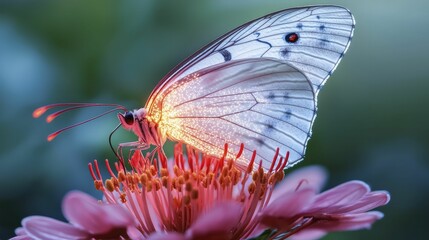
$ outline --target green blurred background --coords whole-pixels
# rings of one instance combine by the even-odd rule
[[[393,195],[390,204],[379,209],[385,213],[385,218],[374,225],[372,230],[330,234],[324,239],[426,239],[429,210],[429,163],[428,159],[429,131],[427,107],[429,83],[428,52],[429,34],[428,1],[371,0],[351,1],[251,1],[247,0],[187,1],[40,1],[0,1],[0,130],[1,134],[0,155],[0,239],[9,238],[24,216],[37,214],[62,219],[61,200],[65,193],[74,189],[82,190],[100,198],[100,193],[93,190],[92,180],[87,170],[87,163],[95,159],[113,158],[106,139],[117,123],[116,116],[112,115],[65,133],[49,144],[45,139],[48,133],[93,115],[94,109],[78,111],[67,115],[48,125],[42,120],[32,118],[31,113],[37,106],[60,102],[99,102],[123,104],[131,109],[141,107],[156,84],[168,71],[186,57],[220,35],[245,22],[274,11],[296,6],[320,4],[337,4],[350,8],[357,22],[354,38],[348,53],[319,96],[319,111],[305,161],[296,167],[313,164],[324,165],[330,173],[329,187],[348,180],[359,179],[368,182],[373,189],[386,189]],[[122,131],[115,136],[115,143],[135,139]]]

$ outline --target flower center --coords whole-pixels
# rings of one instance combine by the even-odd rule
[[[136,218],[139,224],[139,230],[145,235],[161,230],[184,232],[202,214],[221,201],[234,201],[242,203],[246,210],[240,222],[242,227],[237,227],[237,234],[241,235],[246,233],[250,233],[253,220],[257,212],[263,208],[271,195],[271,191],[276,183],[284,178],[283,169],[288,161],[281,158],[276,164],[278,150],[275,156],[270,170],[265,172],[260,163],[256,171],[252,171],[255,159],[256,151],[245,171],[236,164],[236,160],[240,157],[241,151],[237,154],[236,159],[225,159],[228,146],[225,146],[225,153],[223,157],[219,158],[203,155],[190,147],[186,146],[186,158],[181,144],[176,144],[173,161],[168,161],[161,150],[157,149],[155,153],[144,157],[140,151],[135,151],[129,161],[132,168],[131,171],[124,171],[119,163],[115,163],[115,174],[106,159],[106,165],[111,177],[103,181],[97,161],[94,161],[95,171],[93,165],[89,165],[96,189],[102,191],[107,202],[114,204],[124,204]]]

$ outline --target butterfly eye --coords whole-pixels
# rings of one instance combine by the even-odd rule
[[[126,124],[131,125],[134,123],[134,116],[132,112],[128,111],[129,112],[126,112],[123,116],[124,119]]]
[[[297,33],[290,33],[286,35],[285,38],[286,42],[290,43],[294,43],[297,42],[298,38],[299,40],[299,37]]]

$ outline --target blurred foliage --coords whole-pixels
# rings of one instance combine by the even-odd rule
[[[291,7],[313,4],[337,4],[347,7],[353,12],[357,22],[355,35],[348,53],[319,96],[319,111],[305,161],[299,165],[321,164],[331,172],[330,186],[349,180],[358,179],[366,181],[375,189],[386,189],[392,193],[392,202],[379,210],[385,212],[385,219],[375,224],[372,230],[352,233],[337,233],[329,235],[324,239],[426,239],[424,226],[428,223],[429,174],[428,149],[429,144],[426,105],[429,101],[429,75],[427,70],[429,37],[427,11],[429,2],[421,0],[407,1],[394,0],[362,1],[282,1],[275,0],[257,1],[242,0],[192,1],[42,1],[18,0],[0,2],[0,131],[2,135],[0,147],[0,239],[10,237],[22,218],[29,215],[39,214],[61,219],[61,199],[68,190],[77,189],[102,197],[93,188],[86,164],[93,159],[114,158],[107,144],[108,135],[118,122],[114,115],[64,133],[53,142],[47,143],[44,138],[49,132],[94,115],[94,109],[83,110],[63,116],[50,125],[31,118],[31,112],[40,105],[59,102],[95,102],[118,103],[134,109],[142,106],[159,79],[183,59],[218,36],[243,23],[273,11]],[[122,132],[115,135],[114,142],[121,142],[134,139],[132,135]]]

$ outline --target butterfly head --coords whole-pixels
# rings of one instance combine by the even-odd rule
[[[147,111],[143,108],[140,108],[140,109],[128,111],[121,113],[118,114],[118,118],[123,128],[127,130],[132,130],[144,121],[146,120]]]
[[[144,107],[136,110],[128,111],[118,114],[118,118],[123,128],[129,131],[131,131],[139,138],[139,142],[144,145],[162,145],[163,141],[162,142],[159,134],[157,124],[154,123],[148,120],[147,115],[147,111]]]

